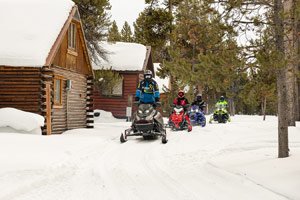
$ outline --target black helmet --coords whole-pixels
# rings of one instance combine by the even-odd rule
[[[225,100],[224,96],[221,96],[220,99],[220,101],[224,101]]]
[[[152,78],[152,71],[148,70],[145,70],[144,73],[144,79],[147,80],[151,80]]]
[[[196,99],[198,101],[202,101],[202,97],[201,94],[197,94]]]

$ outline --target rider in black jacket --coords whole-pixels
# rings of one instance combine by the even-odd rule
[[[202,99],[202,98],[201,94],[197,94],[196,99],[192,104],[192,105],[196,105],[197,106],[203,111],[205,106],[206,106],[206,104]]]

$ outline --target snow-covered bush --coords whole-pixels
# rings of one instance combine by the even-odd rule
[[[100,113],[100,115],[96,117],[95,115],[94,118],[94,122],[96,123],[111,122],[115,122],[126,121],[124,120],[118,119],[113,116],[111,112],[109,112],[102,110],[94,110],[94,113]]]

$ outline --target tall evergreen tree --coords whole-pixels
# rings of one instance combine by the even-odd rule
[[[91,56],[92,60],[96,62],[99,61],[98,56],[102,57],[102,58],[106,59],[106,53],[104,49],[99,45],[99,41],[105,40],[107,36],[107,31],[110,24],[110,14],[107,12],[112,8],[108,0],[73,0],[77,5],[80,13],[84,31],[87,42],[87,47]]]
[[[224,23],[216,10],[199,0],[186,0],[179,5],[177,10],[174,34],[174,46],[168,50],[171,58],[170,61],[165,61],[163,70],[161,71],[161,75],[172,74],[180,89],[181,87],[189,84],[190,88],[195,87],[205,96],[210,96],[209,104],[214,104],[218,98],[218,95],[225,95],[232,84],[233,80],[237,79],[238,68],[242,63],[238,56],[240,52],[233,38],[235,34],[232,28]]]
[[[110,42],[116,42],[121,41],[121,36],[118,30],[118,27],[115,20],[114,20],[111,27],[109,28],[108,33],[108,39],[106,39]]]
[[[162,8],[157,7],[153,7],[150,5],[144,9],[144,11],[140,13],[134,24],[134,41],[141,44],[148,45],[152,47],[153,57],[154,62],[161,62],[163,58],[163,53],[170,36],[170,31],[172,28],[172,15],[166,10]]]
[[[121,31],[121,41],[124,42],[133,42],[133,38],[131,28],[126,20]]]

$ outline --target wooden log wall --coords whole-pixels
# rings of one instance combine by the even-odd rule
[[[42,115],[45,119],[45,126],[41,129],[44,135],[46,128],[46,109],[45,98],[46,93],[45,86],[46,81],[52,81],[52,76],[50,72],[42,68],[30,67],[14,67],[0,66],[0,108],[9,107],[15,108],[17,109]]]
[[[50,107],[49,120],[52,121],[52,111],[53,101],[52,103],[51,98],[53,95],[53,86],[52,88],[53,82],[54,73],[51,69],[44,67],[41,70],[41,74],[43,82],[43,98],[40,100],[42,101],[42,105],[41,114],[44,116],[45,120],[45,124],[43,128],[42,129],[42,134],[45,135],[49,134],[49,132],[47,133],[48,124],[47,123],[47,117],[48,117],[47,112],[47,103],[46,94],[47,96],[46,89],[47,91],[46,86],[48,83],[50,86],[50,94],[48,94],[50,97],[50,105],[48,105]],[[52,131],[52,126],[50,125],[49,126],[50,134]]]
[[[104,110],[110,112],[112,112],[113,116],[120,118],[125,118],[126,116],[126,109],[128,102],[128,95],[133,95],[133,99],[134,101],[136,91],[138,84],[138,73],[129,74],[127,73],[122,74],[121,72],[118,73],[124,77],[123,82],[123,96],[121,97],[106,97],[101,95],[101,93],[97,87],[94,87],[94,93],[93,97],[94,101],[94,109],[99,109]],[[136,109],[135,106],[134,108],[133,106],[133,113]]]
[[[52,67],[54,74],[63,77],[62,86],[62,106],[53,105],[52,112],[52,134],[63,133],[65,130],[77,128],[87,128],[87,79],[86,75],[72,71],[56,66]],[[70,91],[66,91],[66,81],[71,79],[72,83],[72,87]]]
[[[94,112],[93,108],[94,104],[93,97],[93,78],[92,76],[88,76],[87,79],[87,103],[86,107],[87,111],[87,128],[94,128]]]
[[[0,108],[7,107],[11,107],[19,109],[24,111],[33,112],[41,115],[41,98],[43,94],[43,83],[40,71],[40,68],[14,67],[0,67]]]

